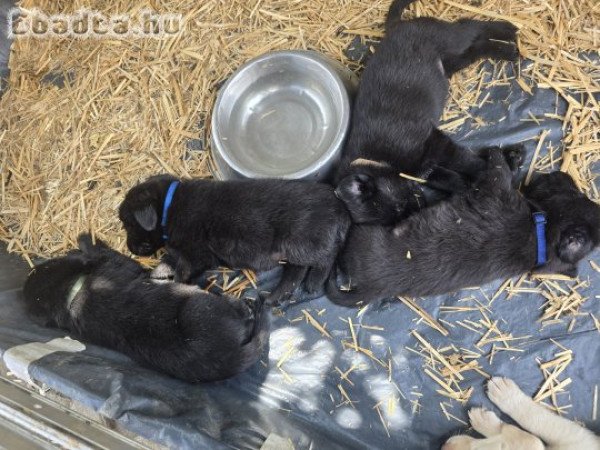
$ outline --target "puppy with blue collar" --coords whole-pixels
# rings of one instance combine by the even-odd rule
[[[392,227],[354,225],[349,232],[345,247],[338,257],[338,267],[350,282],[342,291],[338,288],[335,276],[331,276],[327,285],[327,295],[335,303],[346,306],[352,306],[398,295],[417,297],[445,294],[470,286],[477,286],[496,279],[514,276],[529,271],[564,274],[573,277],[577,275],[577,263],[600,243],[600,207],[579,191],[571,178],[563,172],[537,175],[522,194],[512,187],[512,173],[501,150],[497,148],[489,152],[487,169],[471,189],[446,201],[425,209]]]
[[[323,183],[274,179],[218,181],[206,179],[181,180],[168,174],[152,177],[129,190],[119,208],[119,216],[127,233],[127,245],[132,253],[147,257],[163,247],[167,250],[167,265],[174,270],[174,280],[182,282],[191,282],[205,271],[223,265],[234,268],[247,268],[260,271],[283,265],[283,274],[280,282],[267,299],[268,303],[275,304],[290,297],[302,283],[308,292],[319,292],[328,276],[351,222],[347,208],[335,195],[333,187]]]

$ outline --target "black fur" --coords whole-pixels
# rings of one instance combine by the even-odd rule
[[[471,182],[478,172],[485,169],[485,164],[477,155],[458,145],[436,128],[447,97],[450,77],[457,71],[483,58],[514,60],[519,56],[516,41],[516,27],[504,21],[480,21],[465,19],[452,23],[429,18],[418,18],[406,21],[400,21],[401,13],[413,1],[395,0],[389,10],[386,25],[386,34],[363,73],[354,107],[350,134],[334,182],[345,195],[340,195],[347,203],[355,223],[394,223],[422,206],[423,202],[415,203],[410,197],[414,195],[415,189],[411,182],[397,176],[401,172],[423,178],[431,178],[430,187],[450,191],[460,189],[463,183],[457,175],[448,180],[447,174],[436,173],[439,166],[457,172]],[[399,185],[391,190],[372,189],[367,199],[359,198],[352,200],[352,188],[355,174],[384,179],[372,181],[371,187]],[[368,214],[368,205],[378,205],[373,211],[374,221]],[[376,165],[355,164],[357,160],[370,161]],[[449,183],[446,189],[440,178]]]
[[[175,283],[157,283],[151,280],[149,272],[138,263],[98,242],[93,246],[90,235],[82,235],[79,240],[80,249],[62,257],[50,260],[35,267],[24,285],[24,296],[29,314],[46,326],[60,327],[73,333],[85,341],[115,349],[147,366],[177,378],[193,382],[221,380],[240,373],[256,363],[268,338],[268,313],[262,309],[262,301],[236,300],[207,293],[196,287]],[[71,303],[67,304],[69,293],[76,280],[85,275],[83,284]]]
[[[305,288],[312,292],[319,290],[327,278],[350,224],[348,213],[342,202],[335,197],[333,189],[330,185],[300,181],[266,180],[222,181],[200,180],[185,180],[177,187],[168,216],[168,241],[164,242],[159,224],[166,192],[173,177],[163,176],[152,178],[130,189],[120,207],[119,214],[127,233],[127,245],[134,254],[150,255],[164,245],[175,263],[176,280],[188,282],[206,270],[221,265],[258,270],[266,270],[277,266],[281,260],[286,261],[281,282],[268,299],[269,303],[276,303],[290,295],[305,278]],[[151,216],[152,221],[145,220]]]
[[[416,297],[443,294],[470,286],[476,286],[495,279],[509,277],[534,269],[536,262],[537,239],[532,214],[536,210],[546,211],[547,215],[547,241],[548,263],[534,270],[541,272],[562,273],[574,277],[577,272],[576,263],[600,243],[600,207],[579,192],[568,175],[561,173],[546,174],[537,176],[525,191],[525,197],[511,187],[512,173],[499,149],[490,152],[488,169],[470,190],[415,214],[394,227],[356,225],[350,229],[345,247],[339,257],[338,265],[349,281],[351,291],[345,292],[338,290],[334,274],[330,277],[327,288],[327,296],[336,303],[349,306],[397,295],[404,295]]]
[[[426,206],[425,191],[415,181],[408,181],[399,183],[396,176],[390,176],[386,174],[379,176],[372,174],[376,169],[368,168],[369,174],[362,172],[347,176],[339,183],[335,191],[337,196],[344,202],[351,216],[353,223],[391,225],[407,217],[411,212],[419,210]]]

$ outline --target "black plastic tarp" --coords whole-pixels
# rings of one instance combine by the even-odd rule
[[[143,436],[174,448],[217,448],[221,445],[256,450],[271,433],[291,439],[296,448],[384,448],[423,449],[436,448],[447,435],[463,427],[455,420],[447,421],[438,403],[448,400],[435,392],[439,387],[423,373],[421,357],[405,349],[416,345],[409,331],[415,329],[436,348],[451,345],[471,349],[481,336],[458,327],[450,329],[448,338],[414,319],[418,317],[395,299],[370,306],[357,318],[357,311],[333,306],[325,297],[289,306],[282,317],[273,317],[270,345],[260,363],[246,373],[224,382],[200,385],[190,385],[144,369],[117,352],[89,345],[80,352],[54,352],[31,363],[27,369],[31,378],[102,413]],[[536,359],[550,360],[559,349],[552,339],[574,352],[575,357],[563,376],[572,378],[568,396],[561,396],[561,402],[572,404],[569,415],[585,422],[594,430],[600,428],[598,423],[590,423],[593,387],[600,379],[600,336],[589,315],[580,317],[571,333],[566,332],[568,322],[539,331],[540,307],[545,300],[538,294],[519,294],[508,300],[502,295],[493,300],[490,317],[499,320],[499,328],[517,337],[532,336],[516,346],[524,352],[497,352],[491,366],[481,357],[482,369],[490,374],[512,376],[528,393],[533,393],[543,380]],[[62,331],[41,328],[29,322],[23,312],[18,289],[0,294],[0,349],[4,351],[29,342],[46,342],[66,336]],[[499,286],[498,282],[481,289],[427,299],[419,304],[437,318],[440,305],[474,305],[476,300],[460,300],[471,297],[487,305]],[[484,377],[467,371],[464,386],[474,385],[475,390],[468,405],[489,405],[483,394]],[[351,348],[343,348],[342,341],[352,342],[348,318],[354,322],[358,346],[372,350],[374,357],[392,365],[392,371]],[[596,291],[590,288],[578,291],[590,298],[581,312],[598,311]],[[304,310],[325,326],[332,338],[324,336],[305,320]],[[584,262],[581,278],[597,281],[597,274]],[[276,271],[261,275],[261,287],[268,288],[277,275]],[[465,408],[455,402],[450,413],[466,421]],[[460,314],[460,320],[480,320],[481,314],[475,312]],[[336,367],[345,372],[353,365],[358,367],[343,381]],[[412,400],[419,400],[421,410],[414,414]],[[379,414],[387,421],[388,436]],[[10,367],[14,357],[3,357]],[[348,403],[339,386],[353,403]],[[447,318],[451,324],[456,318]]]

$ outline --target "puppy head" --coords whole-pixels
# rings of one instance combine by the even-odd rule
[[[396,223],[424,206],[424,202],[421,191],[416,183],[396,176],[384,175],[375,176],[364,173],[356,173],[343,178],[335,190],[337,197],[344,202],[355,223],[390,225]]]
[[[33,318],[45,326],[63,327],[69,322],[70,318],[67,307],[67,301],[71,289],[81,275],[85,274],[88,269],[85,259],[82,253],[78,251],[74,251],[63,257],[52,259],[36,266],[29,275],[23,288],[23,293],[27,312]]]
[[[131,253],[142,256],[150,256],[163,246],[162,231],[160,225],[163,203],[169,184],[177,178],[167,175],[163,175],[150,178],[129,190],[119,208],[119,217],[122,222],[127,234],[127,245]]]
[[[550,263],[547,270],[564,273],[570,276],[576,276],[577,272],[576,264],[597,246],[600,244],[600,206],[593,202],[580,192],[570,176],[561,172],[537,175],[524,190],[525,196],[539,205],[548,215],[547,245],[552,249],[558,260]]]

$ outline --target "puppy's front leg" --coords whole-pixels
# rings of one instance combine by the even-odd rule
[[[168,256],[166,260],[171,262],[175,269],[174,281],[182,283],[193,283],[196,278],[212,267],[215,267],[220,263],[207,248],[195,247],[189,252],[183,252],[177,249],[167,247]]]
[[[273,291],[269,294],[265,300],[266,304],[270,306],[275,306],[287,300],[301,284],[306,275],[308,269],[309,268],[288,263],[283,266],[283,273],[280,282]]]
[[[180,257],[177,261],[175,268],[174,281],[180,283],[189,283],[192,278],[192,266],[189,260],[185,259],[187,258]]]
[[[518,143],[516,144],[512,144],[502,147],[502,151],[505,160],[512,174],[512,185],[516,188],[518,184],[518,177],[525,158],[525,149],[523,144]],[[499,147],[493,146],[495,147],[485,147],[478,150],[479,158],[486,161],[490,156],[490,152]]]
[[[487,149],[487,169],[483,172],[481,177],[476,184],[477,188],[488,190],[497,193],[509,191],[512,189],[512,181],[513,175],[501,149],[498,147]]]
[[[424,167],[428,167],[427,161],[431,161],[432,165],[441,166],[451,171],[456,172],[462,176],[468,177],[471,181],[477,178],[481,172],[485,170],[486,164],[478,154],[460,145],[436,127],[431,133],[424,145],[425,154],[423,158]]]
[[[426,185],[431,188],[445,192],[450,194],[464,192],[468,187],[464,178],[458,173],[443,167],[435,166],[426,179]]]
[[[187,258],[179,251],[175,249],[167,247],[167,254],[164,259],[164,262],[174,268],[174,281],[178,283],[187,283],[191,280],[192,276],[192,262]]]

